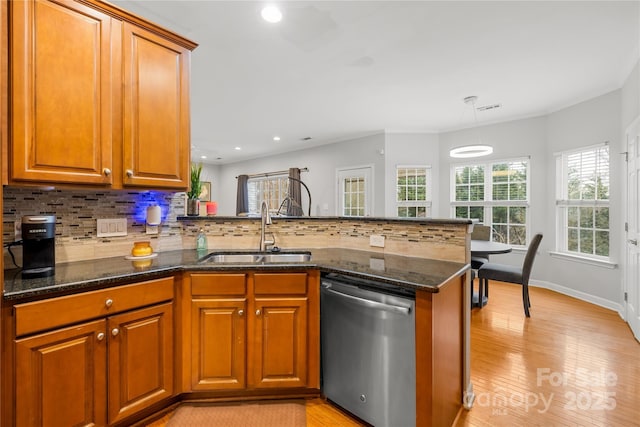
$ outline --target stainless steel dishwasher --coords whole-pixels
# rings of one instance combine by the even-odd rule
[[[330,400],[365,421],[377,427],[397,427],[414,426],[416,414],[415,401],[415,292],[387,284],[329,273],[321,279],[321,331],[322,387],[323,394]]]

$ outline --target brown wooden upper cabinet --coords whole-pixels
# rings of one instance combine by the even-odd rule
[[[111,5],[97,0],[78,2],[70,0],[31,0],[9,3],[10,51],[9,66],[11,99],[10,104],[9,183],[54,183],[90,185],[109,188],[141,187],[187,190],[190,158],[190,126],[189,95],[190,52],[198,45]]]

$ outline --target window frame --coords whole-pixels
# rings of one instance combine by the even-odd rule
[[[608,142],[604,142],[554,153],[556,164],[556,175],[555,179],[556,189],[555,199],[556,239],[556,252],[564,256],[580,258],[606,263],[612,263],[611,252],[612,252],[611,239],[612,228],[611,223],[612,219],[611,210],[611,148]],[[608,199],[597,199],[597,193],[594,199],[569,199],[569,184],[568,157],[577,154],[583,154],[596,151],[605,148],[607,151],[608,162],[607,179],[607,187]],[[606,231],[608,235],[608,255],[596,255],[596,242],[595,233],[606,229],[598,228],[594,218],[592,227],[582,227],[579,222],[575,228],[568,225],[569,209],[574,207],[578,208],[591,208],[596,209],[604,207],[608,209],[608,227]],[[579,237],[581,230],[590,229],[594,233],[592,254],[569,249],[569,229],[576,229]],[[598,165],[598,156],[596,152],[596,169]]]
[[[254,206],[251,186],[259,182],[263,183],[268,182],[278,182],[278,189],[274,191],[282,196],[278,200],[283,200],[288,194],[288,189],[289,183],[288,174],[284,173],[285,174],[271,174],[263,176],[250,177],[247,182],[247,187],[249,206],[249,215],[260,215],[260,206],[265,197],[265,192],[264,187],[256,191],[255,202],[255,206]],[[278,210],[280,206],[272,206],[271,201],[276,199],[269,197],[268,206],[270,211],[274,212]],[[268,193],[272,193],[274,190],[270,189]],[[285,180],[284,186],[281,180]]]
[[[531,195],[531,160],[530,156],[523,156],[513,158],[478,161],[473,161],[473,159],[468,159],[463,162],[458,162],[450,164],[450,214],[452,218],[456,218],[456,207],[480,207],[483,211],[483,217],[481,222],[492,227],[490,239],[494,241],[494,236],[495,232],[493,218],[493,207],[524,207],[526,211],[526,219],[524,223],[525,231],[525,245],[518,245],[509,243],[513,248],[527,249],[531,235],[531,207],[530,203]],[[493,200],[493,189],[494,183],[492,174],[494,165],[501,164],[519,163],[520,162],[526,163],[526,177],[525,188],[526,196],[525,200]],[[456,169],[463,167],[480,167],[484,167],[483,176],[483,200],[456,201]]]
[[[408,216],[400,216],[398,212],[400,208],[406,207],[407,208],[416,208],[425,207],[425,218],[431,216],[432,212],[432,206],[433,202],[432,197],[432,169],[431,165],[414,165],[410,164],[408,165],[401,164],[396,165],[395,182],[395,190],[396,194],[395,201],[395,212],[397,217],[404,218],[415,218]],[[409,169],[424,169],[425,177],[425,200],[416,200],[412,201],[406,200],[399,200],[398,195],[400,187],[398,181],[398,172],[401,170],[407,170]]]

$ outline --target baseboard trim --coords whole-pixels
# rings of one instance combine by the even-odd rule
[[[615,311],[623,318],[623,308],[621,304],[599,297],[592,295],[548,281],[534,280],[529,281],[529,286],[548,289],[592,304]]]

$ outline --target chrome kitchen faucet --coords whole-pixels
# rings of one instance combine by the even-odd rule
[[[271,246],[275,244],[275,237],[272,237],[272,240],[265,240],[265,230],[267,225],[271,225],[272,223],[271,217],[269,213],[269,209],[267,201],[263,200],[260,207],[261,215],[260,245],[258,249],[262,252],[266,251],[266,246]]]

